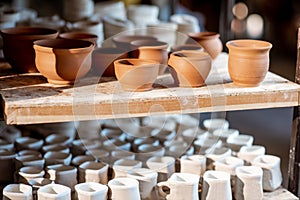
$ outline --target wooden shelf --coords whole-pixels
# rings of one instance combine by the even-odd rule
[[[224,111],[296,106],[299,105],[299,96],[300,86],[269,71],[265,80],[260,86],[247,88],[235,86],[230,79],[227,69],[227,54],[223,53],[214,61],[212,70],[207,80],[207,86],[196,88],[181,88],[174,86],[172,77],[168,73],[159,77],[156,82],[153,90],[145,92],[126,92],[121,89],[118,81],[112,78],[101,78],[91,75],[84,78],[73,86],[57,86],[47,83],[46,79],[38,73],[18,74],[13,74],[8,64],[4,62],[0,64],[0,86],[1,100],[4,118],[7,124],[29,124],[59,122],[78,120],[88,120],[108,118],[122,118],[164,114],[193,113]]]

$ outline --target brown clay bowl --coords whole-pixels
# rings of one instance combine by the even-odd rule
[[[207,52],[203,52],[194,50],[195,51],[189,50],[184,50],[171,53],[168,63],[170,67],[170,72],[175,82],[175,84],[181,87],[199,87],[205,85],[205,81],[208,76],[211,69],[212,62],[211,58]]]
[[[35,61],[37,68],[42,75],[46,77],[49,83],[56,84],[72,84],[84,76],[88,73],[91,67],[91,57],[94,46],[92,42],[80,40],[62,39],[46,39],[42,40],[35,41],[33,46],[36,54],[36,59]]]
[[[158,75],[159,69],[159,62],[151,60],[143,59],[128,58],[126,59],[121,59],[114,61],[115,70],[116,76],[121,85],[124,90],[129,91],[144,91],[151,90],[152,86],[156,79]]]
[[[228,71],[231,78],[234,84],[239,86],[254,87],[259,85],[264,79],[268,71],[269,67],[269,54],[271,47],[272,49],[272,44],[266,41],[259,40],[243,39],[233,40],[227,42],[226,45],[229,51],[228,56]]]
[[[57,36],[60,38],[65,39],[76,39],[88,41],[92,42],[96,47],[97,43],[98,37],[96,34],[93,34],[85,32],[63,32],[65,33],[61,33]]]
[[[102,47],[94,50],[92,54],[92,68],[95,72],[98,75],[106,77],[115,77],[114,61],[118,59],[127,58],[128,54],[124,49],[122,49],[115,47]]]
[[[12,28],[2,29],[0,33],[3,39],[3,51],[5,60],[11,65],[13,70],[19,73],[36,72],[38,71],[35,65],[35,52],[33,48],[33,43],[35,40],[55,38],[58,36],[58,31],[54,29],[43,28],[33,27],[16,27]]]

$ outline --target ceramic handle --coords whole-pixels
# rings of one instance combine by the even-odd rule
[[[166,192],[163,191],[163,187],[167,187],[170,188],[169,182],[168,181],[165,181],[157,183],[158,193],[161,197],[168,199],[168,195],[169,196]]]

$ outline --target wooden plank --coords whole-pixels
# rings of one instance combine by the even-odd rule
[[[37,73],[16,75],[7,70],[7,64],[0,65],[0,90],[5,119],[8,124],[26,124],[60,122],[78,120],[87,120],[109,118],[115,118],[134,117],[152,115],[180,113],[193,113],[223,111],[268,108],[297,106],[298,102],[300,87],[296,84],[270,72],[267,75],[266,79],[260,86],[256,87],[247,88],[235,86],[230,80],[227,69],[227,54],[223,53],[214,62],[212,70],[207,80],[207,85],[199,88],[182,88],[176,87],[170,74],[166,74],[159,77],[154,86],[153,90],[145,92],[127,92],[122,90],[118,82],[111,78],[101,78],[94,76],[88,76],[81,80],[73,86],[57,86],[47,83],[44,77]]]

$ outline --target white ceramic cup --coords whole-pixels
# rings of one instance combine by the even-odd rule
[[[99,183],[93,182],[84,182],[86,183],[82,183],[75,185],[75,189],[77,196],[78,200],[107,200],[108,187],[105,185]]]
[[[25,184],[29,184],[27,183],[32,179],[37,178],[41,178],[45,175],[45,171],[41,168],[39,168],[31,166],[28,166],[20,168],[18,173],[19,175],[19,182],[21,182]]]
[[[39,188],[37,192],[38,196],[38,200],[71,200],[71,190],[69,187],[59,184],[49,184]]]
[[[76,168],[73,166],[64,165],[60,164],[55,165],[47,166],[47,172],[49,175],[50,176],[49,179],[54,181],[55,183],[63,185],[68,187],[71,188],[72,191],[74,191],[74,188],[77,183],[77,168]]]
[[[251,135],[244,134],[240,134],[238,135],[233,135],[228,137],[226,141],[226,146],[232,149],[233,151],[238,152],[242,146],[249,146],[253,145],[254,139],[255,138]]]
[[[38,139],[29,137],[19,137],[21,138],[17,138],[15,142],[16,146],[16,148],[18,151],[26,149],[36,150],[40,150],[41,149],[43,144],[44,144],[43,140]]]
[[[180,158],[180,172],[183,173],[188,173],[195,174],[201,176],[205,172],[206,168],[206,157],[203,155],[191,155],[189,156],[185,155]]]
[[[87,161],[79,165],[79,183],[88,182],[95,182],[103,184],[107,184],[108,180],[108,171],[109,165],[103,162],[89,161]]]
[[[175,159],[174,157],[166,156],[163,156],[159,157],[153,157],[149,158],[146,162],[147,167],[158,172],[158,182],[165,181],[175,172]]]
[[[114,178],[123,177],[127,177],[127,172],[132,169],[137,168],[141,168],[142,166],[142,162],[137,160],[125,159],[120,159],[116,161],[115,161],[112,167],[113,169]]]
[[[194,200],[198,200],[199,198],[198,190],[199,186],[200,176],[195,174],[185,173],[175,173],[171,175],[171,177],[166,181],[160,182],[157,184],[158,188],[158,195],[169,200],[181,200],[185,199]],[[168,194],[163,191],[163,187],[167,187],[170,188],[170,194]]]
[[[273,191],[280,187],[283,179],[282,180],[282,175],[280,165],[281,160],[279,157],[272,155],[264,155],[257,157],[251,162],[253,166],[257,166],[262,168],[263,172],[263,189],[267,191]]]
[[[3,200],[32,200],[32,190],[31,186],[24,184],[10,184],[6,186],[5,186],[3,190]]]
[[[201,199],[208,200],[217,200],[215,199],[221,200],[219,199],[226,200],[231,200],[232,198],[232,194],[230,180],[230,174],[226,172],[210,170],[209,170],[204,173],[203,178],[203,184],[202,188]]]
[[[256,166],[241,166],[236,168],[236,177],[237,175],[234,191],[234,195],[235,199],[254,200],[263,198],[263,191],[262,182],[263,172],[261,168]]]
[[[251,162],[257,157],[263,155],[265,155],[266,150],[264,146],[258,145],[254,145],[250,146],[242,146],[239,151],[238,153],[237,151],[237,157],[241,158],[242,159],[246,161],[245,165],[251,165]]]
[[[68,153],[61,152],[49,151],[44,154],[44,158],[46,162],[46,165],[62,164],[66,165],[70,165],[72,159],[72,155]]]
[[[156,189],[157,179],[158,174],[156,171],[146,168],[137,168],[128,171],[127,177],[135,179],[139,182],[139,187],[140,195],[142,200],[151,199],[157,199]]]
[[[75,157],[74,157],[71,162],[73,166],[78,167],[83,163],[87,161],[95,161],[95,158],[93,156],[89,155],[79,155]]]
[[[16,170],[17,170],[24,166],[33,166],[41,168],[44,168],[45,164],[45,159],[35,155],[25,155],[23,156],[17,156],[15,159],[15,166]]]
[[[108,184],[109,187],[111,191],[111,199],[114,200],[140,200],[139,186],[139,182],[132,178],[123,177],[119,178],[115,178],[109,181]]]

